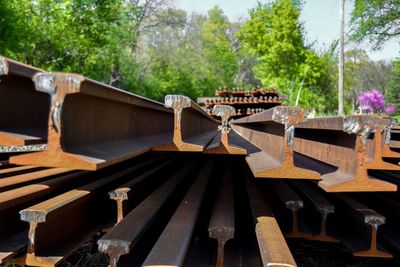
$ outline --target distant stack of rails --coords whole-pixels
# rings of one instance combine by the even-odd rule
[[[241,116],[234,104],[223,102],[212,102],[212,116],[186,96],[166,95],[164,104],[141,97],[75,74],[51,73],[4,58],[0,58],[0,93],[3,111],[0,119],[0,263],[21,264],[32,266],[53,266],[72,261],[77,250],[90,240],[98,245],[97,252],[107,254],[105,265],[116,266],[289,266],[305,265],[296,250],[303,243],[332,246],[330,252],[344,256],[360,263],[373,260],[379,266],[399,266],[400,244],[400,197],[397,191],[400,180],[400,131],[393,119],[375,115],[363,115],[307,119],[305,109],[276,105],[250,116]],[[222,88],[215,93],[220,97],[250,97],[264,97],[277,91],[256,88],[250,91]],[[310,248],[307,252],[311,258],[320,254]]]
[[[222,88],[218,88],[215,92],[215,97],[202,97],[198,98],[197,103],[204,107],[208,114],[214,115],[212,111],[215,105],[229,105],[235,108],[236,113],[232,118],[239,118],[255,114],[276,106],[281,105],[282,101],[284,97],[278,94],[277,90],[273,88],[268,89],[264,89],[257,87],[250,90],[245,90],[242,88],[235,88],[229,89],[224,87]]]

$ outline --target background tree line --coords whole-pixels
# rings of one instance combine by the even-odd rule
[[[337,105],[337,41],[322,50],[317,50],[306,39],[305,31],[299,18],[302,5],[300,0],[278,0],[259,3],[249,11],[249,18],[243,21],[229,21],[223,11],[217,6],[208,11],[206,15],[186,12],[175,8],[165,0],[0,0],[0,54],[51,71],[75,72],[111,85],[158,100],[168,93],[179,93],[195,98],[199,96],[211,96],[216,88],[221,86],[250,88],[254,86],[275,87],[288,96],[287,105],[298,105],[324,113],[334,113]],[[356,49],[346,52],[345,71],[345,92],[346,112],[353,112],[357,107],[357,95],[362,91],[376,89],[384,93],[390,103],[400,108],[400,60],[375,62],[369,59],[365,51]],[[400,36],[400,0],[355,0],[351,21],[353,29],[350,41],[369,40],[378,49],[386,40]]]

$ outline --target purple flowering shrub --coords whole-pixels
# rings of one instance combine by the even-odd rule
[[[385,106],[385,100],[381,92],[380,92],[376,90],[372,90],[372,91],[363,92],[358,96],[358,100],[361,108],[364,112],[365,111],[372,113],[383,113],[390,114],[395,112],[395,107],[393,106]]]

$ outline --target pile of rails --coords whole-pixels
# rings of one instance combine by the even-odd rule
[[[213,107],[216,105],[229,105],[235,108],[235,115],[231,118],[237,119],[246,116],[252,115],[266,110],[276,106],[281,105],[282,100],[282,96],[279,95],[276,89],[272,88],[268,89],[263,89],[259,87],[249,90],[245,90],[241,88],[233,88],[230,90],[226,87],[218,88],[215,92],[215,97],[202,97],[198,98],[197,103],[204,106],[205,109],[209,115],[213,115]]]
[[[330,243],[340,243],[359,257],[390,258],[400,253],[400,233],[397,226],[400,219],[400,199],[396,189],[399,183],[400,133],[393,119],[368,115],[307,119],[304,109],[277,106],[254,115],[232,120],[236,113],[235,107],[214,104],[212,112],[220,121],[211,116],[185,96],[167,95],[163,104],[120,90],[75,74],[51,73],[4,58],[0,58],[0,149],[2,153],[0,171],[0,259],[2,263],[17,263],[34,266],[53,266],[60,263],[97,233],[102,233],[97,241],[100,251],[108,254],[111,266],[297,266],[286,239],[315,240]]]

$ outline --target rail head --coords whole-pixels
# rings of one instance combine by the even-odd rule
[[[0,76],[3,75],[7,75],[9,71],[8,63],[6,59],[7,58],[2,57],[1,55],[0,57]]]

